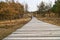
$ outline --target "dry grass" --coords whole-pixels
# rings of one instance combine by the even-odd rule
[[[45,22],[52,24],[59,26],[60,26],[60,18],[58,17],[56,17],[58,16],[53,13],[51,13],[50,18],[47,14],[46,17],[43,17],[38,14],[36,17],[38,18],[36,19],[38,19]]]
[[[59,26],[60,26],[60,18],[38,18],[39,20],[52,24]]]
[[[10,21],[8,20],[9,21],[4,21],[0,22],[0,40],[1,40],[13,32],[17,29],[20,28],[29,21],[32,19],[30,18],[22,18],[24,19],[19,19]]]

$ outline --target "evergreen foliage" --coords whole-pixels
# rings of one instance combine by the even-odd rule
[[[56,4],[52,7],[52,11],[55,13],[57,13],[60,17],[60,0],[58,0],[54,3]]]

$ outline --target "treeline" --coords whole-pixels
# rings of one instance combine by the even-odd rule
[[[47,4],[43,2],[42,1],[38,7],[37,15],[38,14],[39,14],[44,17],[47,16],[51,17],[52,16],[60,17],[60,0],[56,0],[54,6],[53,4],[53,8],[51,3],[48,4],[47,2]]]
[[[53,12],[58,15],[59,18],[60,16],[60,0],[56,0],[58,1],[55,1],[55,5],[53,5],[52,9],[52,13]]]
[[[9,2],[0,2],[0,20],[8,20],[15,19],[22,18],[24,13],[24,9],[23,5],[19,4],[21,3]]]

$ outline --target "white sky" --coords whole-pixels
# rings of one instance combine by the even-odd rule
[[[28,8],[30,9],[27,10],[32,11],[36,11],[37,9],[37,5],[40,4],[41,1],[43,1],[47,3],[50,3],[51,1],[51,4],[54,4],[55,0],[20,0],[18,1],[24,4],[27,3],[28,4]]]
[[[46,2],[47,3],[53,2],[50,4],[54,4],[55,0],[18,0],[18,3],[19,1],[22,5],[23,4],[27,3],[28,5],[28,11],[36,11],[37,9],[37,5],[42,1]],[[1,1],[2,0],[0,0],[0,1]]]

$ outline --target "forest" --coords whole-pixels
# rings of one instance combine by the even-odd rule
[[[0,4],[0,20],[6,20],[17,19],[22,18],[22,17],[24,13],[24,6],[17,2],[18,3],[12,2],[8,1],[10,2],[6,1],[6,2],[1,1]]]
[[[34,39],[36,38],[36,36],[38,37],[38,35],[34,35],[39,33],[39,38],[41,35],[42,34],[42,37],[44,35],[48,37],[59,37],[60,34],[59,34],[59,29],[60,29],[59,27],[60,27],[60,0],[56,0],[54,5],[52,6],[52,4],[51,3],[46,3],[42,1],[39,5],[37,5],[38,10],[37,11],[31,12],[28,11],[28,5],[26,4],[24,9],[24,5],[21,4],[21,3],[18,2],[15,2],[14,0],[5,0],[5,1],[0,1],[0,40],[4,39],[6,37],[14,32],[18,29],[19,29],[18,33],[14,33],[14,36],[11,37],[9,37],[13,39],[13,37],[16,38],[17,37],[17,39],[21,37],[24,38],[25,36],[28,37],[29,36],[29,37],[32,37],[33,36]],[[19,28],[22,28],[23,27],[24,30],[21,30]],[[20,34],[16,36],[15,34]],[[50,24],[53,24],[50,26]],[[23,32],[23,33],[20,33],[20,32]],[[31,32],[31,35],[29,34]],[[35,33],[35,34],[32,34],[32,33]],[[36,30],[37,27],[38,29]],[[24,33],[26,32],[27,34]],[[23,36],[21,34],[23,34]],[[15,35],[16,37],[14,37]],[[9,39],[7,38],[7,40]],[[27,25],[24,24],[27,24]],[[42,27],[42,30],[41,30]],[[46,35],[49,35],[49,36]],[[28,23],[28,22],[30,22]],[[29,25],[27,26],[27,25]],[[56,26],[54,27],[54,26]],[[26,28],[24,29],[24,28]],[[33,29],[35,29],[33,30]],[[49,29],[47,30],[47,29]],[[44,30],[42,31],[42,30]],[[27,32],[27,31],[29,31]],[[38,31],[36,32],[36,31]],[[56,31],[58,31],[56,32]],[[57,35],[55,36],[55,35]],[[35,38],[34,37],[35,36]],[[25,26],[24,25],[25,25]],[[59,27],[58,27],[59,26]],[[39,28],[40,28],[40,29]],[[26,30],[25,29],[26,29]],[[46,29],[46,30],[45,29]],[[50,29],[51,29],[51,30]],[[25,31],[24,31],[25,30]],[[31,32],[32,31],[32,32]],[[33,31],[34,31],[34,32]],[[48,31],[49,31],[49,32]],[[52,32],[52,33],[51,33]],[[41,34],[40,34],[41,33]],[[42,33],[43,33],[43,34]],[[46,34],[45,34],[46,33]],[[26,36],[27,35],[27,36]],[[54,36],[53,35],[54,35]],[[14,39],[15,40],[15,39]],[[31,40],[32,40],[32,39]]]
[[[56,0],[54,6],[53,4],[53,7],[51,3],[48,4],[47,2],[47,4],[42,1],[40,4],[41,5],[36,6],[38,7],[38,9],[35,13],[34,11],[35,14],[33,14],[36,18],[37,16],[37,20],[38,19],[45,22],[56,25],[59,25],[60,27],[60,0]]]
[[[60,0],[55,1],[55,3],[52,7],[52,4],[50,3],[48,4],[47,2],[47,4],[42,1],[39,6],[36,7],[38,7],[38,11],[36,13],[42,16],[43,17],[60,17]]]
[[[14,2],[14,0],[11,2],[7,0],[6,1],[6,2],[1,1],[0,4],[0,20],[6,20],[17,19],[22,18],[25,13],[24,12],[24,6],[18,2]],[[60,0],[55,1],[55,3],[52,7],[52,4],[51,3],[47,4],[49,3],[45,4],[43,1],[39,4],[41,5],[36,6],[38,7],[38,10],[36,12],[32,13],[35,15],[35,13],[38,15],[42,16],[43,17],[60,17]],[[28,5],[27,4],[27,6],[28,6]],[[28,8],[27,7],[27,9],[28,9]]]

